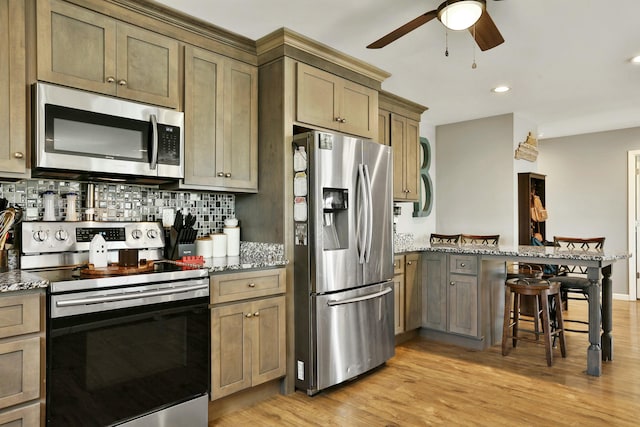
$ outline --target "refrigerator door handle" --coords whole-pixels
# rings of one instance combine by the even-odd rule
[[[359,187],[358,198],[358,222],[357,226],[358,232],[358,240],[359,262],[362,265],[365,261],[369,226],[368,221],[369,218],[367,213],[368,209],[368,198],[365,174],[363,164],[358,164],[358,183]],[[361,214],[364,209],[364,215]],[[363,209],[359,208],[363,205]]]
[[[365,295],[360,297],[352,298],[341,300],[329,300],[327,303],[328,306],[334,306],[348,304],[374,299],[385,295],[392,292],[393,288],[389,287],[381,291],[371,294]]]
[[[365,262],[369,263],[371,252],[372,243],[373,223],[373,211],[372,200],[373,200],[369,170],[367,165],[364,165],[364,173],[365,177],[367,202],[366,204],[367,226],[366,251]]]

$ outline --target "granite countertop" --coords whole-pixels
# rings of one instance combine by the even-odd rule
[[[627,251],[612,251],[606,250],[602,251],[598,250],[587,251],[579,249],[571,250],[562,249],[551,246],[485,245],[466,245],[444,244],[430,245],[427,241],[415,240],[411,234],[404,234],[398,233],[394,239],[394,250],[396,254],[400,253],[424,251],[476,255],[491,255],[495,256],[548,258],[589,261],[613,261],[627,259],[631,256]]]
[[[12,270],[0,273],[0,293],[7,292],[17,291],[40,288],[46,288],[49,284],[49,282],[32,273],[27,272],[20,270]]]
[[[287,265],[289,261],[284,258],[284,245],[280,244],[248,242],[241,242],[240,251],[240,255],[233,257],[205,258],[205,265],[211,273],[233,270],[255,269],[279,267]]]
[[[241,242],[240,251],[240,255],[235,257],[205,258],[205,263],[204,267],[209,269],[210,273],[216,273],[229,271],[271,268],[286,266],[289,262],[284,257],[284,245],[280,244],[248,242]],[[39,288],[45,288],[49,285],[49,281],[39,277],[36,273],[32,273],[18,269],[0,273],[0,293],[25,290]]]

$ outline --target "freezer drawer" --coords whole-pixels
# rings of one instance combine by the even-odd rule
[[[316,383],[307,390],[309,394],[352,378],[380,365],[394,355],[394,299],[392,281],[348,291],[312,297],[315,301],[317,325],[316,329],[317,339],[316,353],[317,361]]]

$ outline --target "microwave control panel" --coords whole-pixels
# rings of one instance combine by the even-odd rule
[[[181,144],[180,129],[178,126],[167,125],[158,123],[157,127],[158,131],[158,164],[175,165],[180,165],[180,155],[181,157],[180,148]]]

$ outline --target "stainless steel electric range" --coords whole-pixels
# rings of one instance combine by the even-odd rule
[[[49,280],[47,320],[47,361],[46,366],[47,426],[109,426],[113,425],[142,426],[174,425],[207,426],[209,362],[210,356],[209,283],[208,270],[181,266],[162,259],[165,240],[160,223],[139,222],[24,222],[21,229],[21,268]],[[90,253],[105,250],[109,264],[105,267],[89,266]],[[101,247],[91,243],[96,235],[102,236],[105,244]],[[131,254],[137,251],[137,260],[131,263]]]

